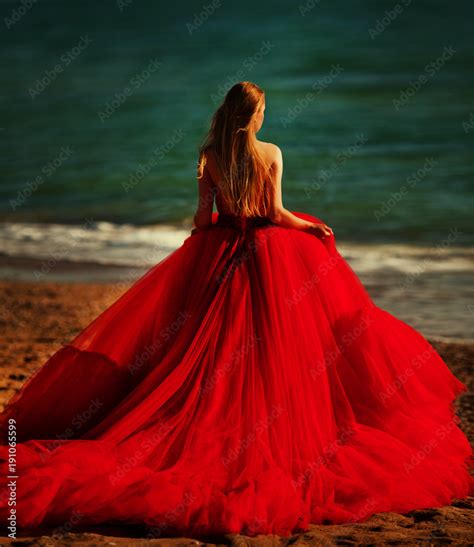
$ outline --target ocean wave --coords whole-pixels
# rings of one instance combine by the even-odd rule
[[[191,231],[169,225],[138,227],[127,224],[115,224],[107,222],[87,222],[81,225],[30,223],[0,223],[0,238],[3,255],[48,260],[95,263],[105,265],[140,267],[150,266],[160,261],[181,244]]]
[[[107,222],[94,222],[81,225],[31,223],[0,223],[0,237],[2,253],[7,256],[40,259],[55,259],[59,261],[84,262],[118,266],[143,267],[154,265],[180,246],[186,237],[190,235],[191,227],[185,228],[171,225],[135,226],[128,224],[115,224]],[[474,270],[474,247],[446,246],[428,246],[400,243],[351,243],[337,241],[338,247],[341,253],[360,273],[372,273],[382,270],[408,274],[420,272],[466,272]]]
[[[0,223],[0,279],[9,279],[39,282],[119,282],[124,290],[141,275],[180,246],[191,231],[191,226],[156,225],[143,227],[98,222],[81,225],[26,223]],[[429,337],[464,341],[473,339],[474,290],[472,286],[472,274],[474,270],[474,247],[428,246],[400,243],[359,243],[337,240],[338,249],[354,270],[378,305],[411,324]]]

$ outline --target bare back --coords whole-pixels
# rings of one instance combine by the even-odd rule
[[[220,214],[231,214],[231,210],[225,201],[220,191],[220,183],[223,179],[222,173],[219,167],[214,151],[210,148],[206,153],[207,162],[205,168],[208,172],[212,185],[215,190],[215,198],[217,210]],[[261,141],[257,141],[260,152],[270,170],[271,170],[275,162],[275,145]],[[264,184],[271,184],[271,180],[266,180]]]

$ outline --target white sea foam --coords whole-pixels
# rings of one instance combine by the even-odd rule
[[[54,258],[58,260],[135,267],[144,267],[154,265],[182,244],[185,238],[190,235],[191,227],[186,228],[167,225],[143,226],[121,225],[104,222],[98,222],[91,225],[72,225],[29,223],[0,223],[0,250],[6,256],[42,259]],[[421,272],[465,272],[474,270],[474,247],[463,247],[447,246],[443,248],[417,245],[390,243],[366,243],[340,242],[338,239],[337,244],[339,250],[358,272],[367,274],[383,270],[390,270],[407,274],[416,274]]]
[[[119,281],[128,284],[179,247],[190,234],[192,228],[160,225],[141,227],[100,222],[89,226],[23,223],[0,223],[0,278],[40,281]],[[421,331],[425,336],[467,341],[474,339],[474,287],[472,282],[474,269],[474,247],[443,247],[388,243],[357,243],[337,240],[337,247],[359,277],[377,304]]]
[[[119,225],[106,222],[98,222],[90,225],[71,225],[28,223],[0,223],[0,236],[1,252],[6,256],[40,259],[54,259],[58,261],[83,262],[120,266],[143,267],[157,263],[178,247],[190,233],[190,230],[169,226],[154,226],[140,227],[129,225]]]

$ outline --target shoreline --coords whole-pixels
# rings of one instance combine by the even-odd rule
[[[459,249],[425,250],[415,246],[366,244],[362,245],[336,242],[338,249],[343,257],[351,267],[377,305],[421,331],[425,336],[447,342],[474,342],[473,316],[474,310],[474,288],[472,284],[472,273],[474,269],[474,251],[464,251]],[[102,241],[96,242],[92,234],[86,234],[82,240],[71,247],[66,247],[67,253],[55,252],[50,241],[40,241],[44,255],[33,256],[38,243],[26,243],[26,249],[20,248],[17,253],[9,253],[8,247],[0,255],[0,281],[35,283],[40,287],[49,283],[119,284],[123,287],[130,285],[179,247],[188,233],[183,231],[154,233],[143,232],[138,235],[127,231],[121,234],[121,239],[111,241],[110,234],[106,233]]]
[[[44,268],[49,264],[45,259],[26,256],[10,256],[0,253],[0,281],[19,281],[40,283],[116,283],[126,278],[132,280],[139,277],[148,270],[149,266],[136,267],[117,264],[104,264],[94,261],[56,260],[50,269]]]

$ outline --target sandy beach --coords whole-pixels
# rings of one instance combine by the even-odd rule
[[[473,519],[474,501],[472,497],[465,500],[455,500],[450,507],[414,511],[406,515],[391,513],[380,513],[359,524],[312,526],[307,533],[285,538],[262,536],[255,538],[233,535],[216,538],[147,538],[147,529],[105,527],[97,529],[78,530],[52,537],[52,531],[40,530],[20,535],[14,545],[94,545],[99,544],[142,545],[149,544],[172,545],[195,545],[199,542],[211,545],[339,545],[472,545],[474,541]],[[52,353],[69,340],[125,291],[128,285],[121,283],[80,283],[1,281],[0,286],[0,322],[3,335],[0,348],[0,406],[4,404],[33,372],[38,369]],[[430,339],[456,376],[468,385],[470,391],[462,395],[455,404],[462,421],[462,427],[472,444],[474,437],[473,361],[474,357],[474,344],[448,342]],[[0,538],[2,544],[9,544],[8,538]]]
[[[17,420],[18,438],[79,438],[116,405],[122,413],[115,429],[102,422],[114,447],[101,443],[67,445],[46,473],[11,450],[8,491],[26,501],[17,505],[19,522],[43,522],[34,512],[50,506],[59,527],[17,531],[15,539],[6,537],[12,506],[0,529],[0,546],[114,545],[211,546],[474,546],[474,496],[451,500],[445,492],[465,493],[456,485],[468,441],[445,435],[445,428],[457,422],[474,448],[474,171],[471,148],[474,141],[472,0],[430,3],[407,0],[380,2],[261,1],[221,2],[0,0],[3,44],[0,160],[0,412],[44,364],[153,268],[177,252],[163,269],[165,284],[150,282],[102,336],[83,336],[87,356],[66,348],[71,357],[60,370],[80,372],[36,390],[25,421]],[[268,215],[286,231],[255,259],[248,254],[267,239],[202,238],[202,248],[189,243],[195,225],[205,225],[211,211],[233,211],[239,216]],[[309,215],[332,228],[336,249],[349,268],[300,235],[281,207],[293,213]],[[315,525],[293,536],[217,534],[221,530],[283,531],[313,512],[318,522],[367,518],[359,523]],[[451,377],[429,348],[403,322],[425,337],[467,389],[451,406],[459,420],[444,419]],[[216,534],[212,537],[170,537],[171,512]],[[369,515],[374,509],[415,507],[441,500],[449,506]],[[81,510],[102,520],[116,515],[118,524],[85,527]],[[361,436],[346,443],[344,425],[353,423],[351,409]],[[159,513],[158,527],[122,525],[122,519],[151,522]],[[298,471],[302,490],[288,485]],[[384,314],[371,308],[362,287]],[[252,529],[251,521],[261,518],[265,525]],[[268,431],[277,411],[282,420]],[[185,498],[195,490],[199,500]]]

